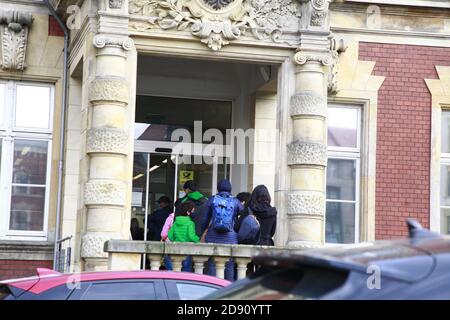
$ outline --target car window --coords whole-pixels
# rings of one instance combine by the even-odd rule
[[[205,285],[186,283],[176,283],[176,285],[180,299],[183,300],[194,300],[199,299],[214,292],[218,290],[219,289],[214,287]]]
[[[156,295],[155,284],[153,281],[135,282],[129,281],[131,282],[110,282],[94,283],[88,287],[81,300],[156,300]]]
[[[0,300],[7,300],[14,299],[14,298],[11,292],[8,287],[9,286],[4,285],[0,285]]]
[[[205,299],[263,300],[280,300],[303,299],[314,299],[319,298],[329,292],[343,285],[347,277],[347,273],[336,270],[308,267],[301,268],[289,268],[276,270],[253,279],[247,279],[241,280],[229,287],[219,291],[215,294],[210,295]]]

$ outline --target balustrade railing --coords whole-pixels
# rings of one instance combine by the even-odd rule
[[[173,271],[182,271],[182,263],[188,256],[192,257],[193,265],[193,271],[198,274],[203,274],[205,268],[205,264],[211,257],[215,264],[216,276],[220,278],[225,278],[225,265],[231,258],[236,265],[237,271],[237,279],[245,278],[247,273],[247,267],[253,256],[260,254],[277,252],[280,253],[290,252],[293,250],[283,247],[240,245],[215,244],[211,243],[182,243],[142,241],[120,240],[110,240],[105,243],[104,251],[108,253],[110,270],[138,270],[142,269],[141,259],[145,256],[149,263],[150,270],[159,270],[164,264],[164,257],[169,256],[172,263]]]

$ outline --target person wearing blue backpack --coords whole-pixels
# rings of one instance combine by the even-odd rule
[[[222,179],[217,186],[218,193],[216,195],[209,198],[206,206],[204,218],[202,226],[205,231],[205,242],[209,243],[232,244],[238,244],[238,238],[237,234],[234,230],[234,226],[237,220],[238,213],[244,209],[240,201],[232,196],[231,192],[232,188],[231,184],[227,179]],[[234,262],[231,260],[226,263],[225,274],[225,278],[229,280],[234,280]],[[207,274],[215,275],[214,263],[211,260],[207,262]]]

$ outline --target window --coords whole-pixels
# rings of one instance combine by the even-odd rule
[[[184,283],[177,283],[176,286],[178,290],[179,296],[181,300],[197,300],[218,290],[218,289],[210,286],[194,284]]]
[[[155,300],[156,298],[155,283],[149,281],[147,282],[120,282],[102,283],[92,284],[87,290],[83,296],[81,300]]]
[[[325,220],[326,232],[326,243],[337,243],[341,244],[359,242],[359,192],[360,174],[361,108],[352,106],[338,105],[330,105],[328,108],[328,156],[326,198],[326,216]]]
[[[450,111],[443,110],[441,120],[441,136],[440,177],[440,228],[441,233],[446,234],[450,234]]]
[[[299,265],[298,267],[287,267],[263,270],[263,273],[258,276],[257,274],[236,282],[225,288],[203,298],[207,300],[301,300],[320,299],[338,289],[345,284],[348,276],[348,272],[342,270],[316,267],[311,267]]]
[[[52,139],[52,117],[54,94],[54,89],[52,85],[8,81],[0,82],[0,184],[1,188],[0,197],[0,206],[5,209],[0,212],[0,238],[22,240],[35,238],[41,240],[46,239],[50,172],[51,143]]]

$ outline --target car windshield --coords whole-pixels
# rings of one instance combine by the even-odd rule
[[[253,278],[249,278],[238,281],[232,285],[208,296],[204,298],[206,299],[260,300],[293,300],[316,299],[338,288],[343,285],[349,273],[340,270],[336,270],[321,268],[308,267],[299,267],[274,270]]]

